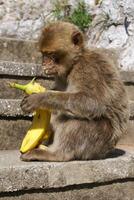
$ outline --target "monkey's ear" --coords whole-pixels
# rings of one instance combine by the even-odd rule
[[[81,32],[77,31],[75,31],[74,33],[73,31],[72,37],[72,41],[74,45],[78,45],[78,46],[82,44],[83,44],[83,36]]]

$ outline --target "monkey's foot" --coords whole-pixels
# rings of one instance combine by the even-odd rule
[[[20,159],[23,161],[37,161],[35,160],[39,161],[37,160],[42,160],[42,156],[45,150],[41,149],[33,149],[33,150],[26,152],[28,153],[21,154]]]

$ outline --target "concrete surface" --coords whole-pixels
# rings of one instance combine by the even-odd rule
[[[11,61],[18,62],[22,62],[31,63],[29,62],[36,63],[34,62],[39,63],[41,62],[41,53],[38,52],[38,46],[37,42],[33,41],[20,40],[8,38],[0,38],[0,60]]]
[[[18,118],[14,117],[7,117],[9,118],[0,119],[0,150],[12,150],[19,149],[20,146],[23,138],[29,128],[31,124],[31,118],[27,117],[23,117]],[[126,147],[127,147],[127,149],[134,147],[134,120],[130,120],[128,126],[127,130],[127,134],[123,136],[119,142],[118,141],[118,145],[122,145]]]
[[[121,73],[121,77],[124,82],[127,82],[131,83],[129,82],[134,83],[134,70],[132,71],[133,70],[128,71],[130,70],[123,71],[122,69]]]
[[[3,116],[9,116],[7,117],[12,116],[23,116],[23,113],[20,107],[21,99],[0,99],[0,115]]]
[[[37,63],[26,63],[6,61],[0,60],[0,75],[20,76],[23,77],[28,76],[42,77],[46,77],[46,76],[43,69],[41,64]],[[121,71],[121,77],[124,82],[134,82],[134,72],[130,70],[131,71]]]
[[[123,151],[116,150],[116,157],[103,160],[89,161],[76,161],[64,163],[64,162],[59,163],[53,162],[31,162],[27,163],[19,160],[19,152],[15,151],[0,151],[0,199],[3,200],[69,200],[134,200],[134,151],[128,153],[123,154]]]
[[[22,142],[22,140],[24,137],[31,124],[31,123],[30,119],[16,119],[12,118],[14,119],[0,119],[0,150],[8,150],[19,149]]]
[[[50,189],[45,190],[41,189],[37,190],[34,189],[29,191],[12,192],[8,193],[1,193],[0,195],[0,199],[3,200],[133,200],[134,198],[134,182],[130,180],[126,181],[126,182],[118,181],[120,182],[113,183],[107,184],[109,183],[97,184],[86,184],[75,186],[71,186],[66,188]]]
[[[22,99],[0,99],[0,116],[20,116],[24,115],[24,114],[21,109],[20,106],[20,102],[21,104]],[[130,101],[130,117],[133,117],[134,115],[134,102],[132,101]]]
[[[120,180],[124,180],[129,179],[133,180],[134,176],[134,152],[129,152],[131,153],[121,151],[115,153],[116,158],[110,158],[102,160],[86,161],[59,162],[24,162],[20,161],[19,156],[19,152],[15,151],[0,151],[0,192],[11,192],[21,190],[39,189],[58,188],[63,188],[68,186],[84,184],[103,183]]]
[[[20,63],[14,62],[4,61],[0,61],[0,74],[3,75],[21,76],[40,76],[45,77],[44,71],[41,65],[42,64],[28,63]]]

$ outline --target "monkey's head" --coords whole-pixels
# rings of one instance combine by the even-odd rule
[[[68,74],[72,67],[74,63],[78,60],[81,55],[84,45],[84,41],[82,32],[78,29],[78,27],[70,23],[66,22],[56,22],[51,24],[50,24],[44,28],[39,43],[39,47],[42,54],[43,60],[43,66],[45,70],[45,73],[49,75],[61,76],[65,76]]]

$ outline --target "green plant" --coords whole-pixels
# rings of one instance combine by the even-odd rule
[[[83,31],[87,28],[88,28],[92,20],[91,16],[90,15],[87,10],[86,5],[84,1],[80,1],[77,6],[74,10],[69,18],[69,21],[75,24],[76,25]]]
[[[67,0],[59,1],[61,0],[55,0],[55,2],[53,4],[53,8],[52,12],[54,17],[58,20],[68,21],[75,24],[76,25],[83,31],[88,28],[92,20],[92,18],[90,14],[89,14],[85,3],[84,0],[79,0],[77,4],[77,5],[74,10],[73,10],[69,4],[69,1]]]

